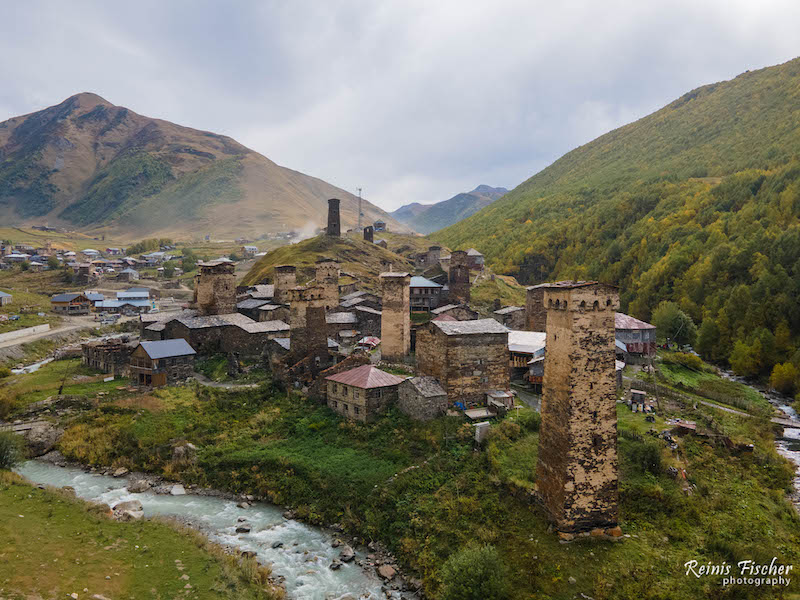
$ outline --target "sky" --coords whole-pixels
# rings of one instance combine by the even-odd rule
[[[653,112],[693,88],[800,56],[800,3],[795,0],[587,1],[361,0],[217,2],[190,0],[115,2],[27,0],[0,4],[0,121],[53,105],[78,92],[90,91],[141,114],[230,136],[279,164],[321,178],[352,193],[361,186],[367,199],[390,211],[410,202],[433,203],[483,184],[513,188],[567,152],[612,129]]]

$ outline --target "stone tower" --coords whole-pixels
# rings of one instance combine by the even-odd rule
[[[525,329],[529,331],[546,332],[547,312],[543,301],[545,289],[549,284],[546,283],[528,287],[526,294]]]
[[[363,230],[363,239],[368,242],[373,243],[374,241],[374,231],[373,226],[365,226]]]
[[[560,532],[575,532],[616,525],[618,517],[618,477],[615,354],[615,312],[620,304],[616,287],[594,282],[559,282],[544,286],[544,301],[547,312],[547,348],[545,356],[539,449],[537,469],[537,487],[545,508]]]
[[[455,304],[459,303],[468,304],[470,300],[470,271],[468,263],[468,254],[464,251],[453,251],[451,255],[449,269],[449,301]]]
[[[236,312],[236,288],[234,272],[235,267],[234,263],[227,261],[198,262],[199,272],[195,277],[195,286],[192,307],[201,315],[210,315],[227,314]]]
[[[341,237],[340,210],[340,199],[333,198],[328,200],[328,223],[326,232],[328,236],[335,237]]]
[[[439,263],[441,256],[441,247],[437,245],[433,245],[428,248],[426,259],[426,265],[430,266]]]
[[[294,362],[300,361],[311,353],[316,356],[327,355],[327,337],[322,289],[316,286],[311,287],[296,287],[289,290],[290,318],[290,352]]]
[[[275,267],[273,282],[274,286],[273,301],[277,304],[285,304],[289,303],[289,290],[296,287],[296,267],[293,265],[279,265]]]
[[[381,355],[384,360],[403,360],[408,354],[410,350],[410,274],[402,272],[385,272],[380,275],[382,288],[381,343]]]
[[[315,276],[316,286],[322,288],[322,297],[323,305],[326,310],[331,310],[339,305],[339,289],[338,285],[340,272],[340,264],[335,260],[328,258],[323,258],[316,261],[315,272]]]

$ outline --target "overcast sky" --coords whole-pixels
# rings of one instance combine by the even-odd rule
[[[389,210],[414,201],[432,203],[482,184],[512,188],[565,153],[611,129],[641,117],[697,86],[733,77],[742,72],[784,62],[800,54],[800,2],[763,0],[586,2],[520,1],[333,1],[233,2],[171,1],[99,2],[27,0],[1,3],[0,14],[0,120],[56,104],[76,92],[91,91],[142,114],[231,136],[280,164],[322,178],[353,193],[359,185],[368,199]]]

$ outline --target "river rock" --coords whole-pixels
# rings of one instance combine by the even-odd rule
[[[65,431],[49,423],[39,423],[24,433],[24,438],[26,442],[29,452],[32,457],[38,457],[46,454],[52,450],[58,442]]]
[[[355,553],[353,549],[349,545],[345,545],[340,552],[339,557],[340,560],[345,563],[351,562],[355,557]]]
[[[244,501],[237,503],[237,507],[242,509],[246,509],[250,506],[248,502]]]
[[[238,525],[235,530],[236,533],[250,533],[251,529],[250,525],[245,523],[241,523],[243,524]]]
[[[338,548],[342,543],[340,539],[339,541],[338,537],[336,540],[335,538],[331,544],[331,546],[334,548]]]
[[[122,477],[128,474],[129,472],[128,468],[120,467],[115,470],[112,475],[116,478]]]
[[[132,500],[130,501],[120,502],[112,508],[113,515],[116,519],[124,521],[141,519],[144,516],[143,507],[140,501],[136,500]]]
[[[388,581],[392,579],[396,574],[396,569],[389,565],[381,565],[377,570],[379,576]]]
[[[141,493],[146,491],[150,489],[152,485],[150,481],[144,479],[140,479],[128,485],[127,488],[130,493]]]
[[[172,455],[172,459],[177,461],[182,460],[192,462],[196,459],[197,447],[189,442],[176,446],[173,450]]]
[[[170,494],[174,496],[185,495],[186,493],[184,486],[180,484],[174,484],[170,490]]]
[[[274,549],[282,548],[284,545],[285,544],[281,541],[276,541],[272,543],[271,547]]]
[[[40,457],[43,461],[63,467],[67,465],[67,461],[63,455],[59,451],[55,450],[51,450],[51,451]]]
[[[343,566],[341,562],[337,560],[333,560],[329,568],[334,571],[339,569]]]

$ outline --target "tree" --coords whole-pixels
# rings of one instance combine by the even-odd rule
[[[731,353],[729,361],[735,373],[742,376],[753,377],[759,373],[761,360],[761,344],[760,340],[756,339],[753,344],[749,344],[742,340],[737,340]]]
[[[28,271],[30,268],[30,262],[26,260],[27,261],[23,261],[20,265],[21,271]]]
[[[232,253],[228,256],[231,261],[237,262],[241,259],[240,258],[236,253]]]
[[[164,276],[167,278],[172,278],[175,272],[176,264],[174,261],[166,261],[163,266],[164,268]]]
[[[185,247],[183,248],[182,267],[183,271],[187,273],[196,269],[198,258],[194,252],[189,248]]]
[[[445,600],[504,600],[510,597],[510,590],[506,576],[505,567],[495,547],[490,545],[483,546],[468,546],[450,556],[443,566],[442,573],[443,582],[441,598]]]
[[[57,269],[59,268],[61,264],[55,255],[51,255],[48,259],[47,263],[49,268],[52,269]]]
[[[713,318],[707,316],[703,321],[699,329],[697,339],[697,350],[705,359],[714,361],[719,360],[721,356],[718,350],[718,346],[720,339],[720,330]]]
[[[776,364],[773,369],[769,381],[770,387],[783,394],[792,395],[800,384],[800,371],[795,365],[790,362],[780,364]]]
[[[21,439],[17,435],[10,432],[0,432],[0,470],[9,470],[18,464],[22,459],[23,455],[21,443]]]
[[[658,306],[653,313],[653,324],[656,326],[659,337],[676,343],[681,346],[687,344],[693,345],[697,335],[697,329],[691,318],[684,312],[679,307],[675,302],[667,301],[663,301]]]

